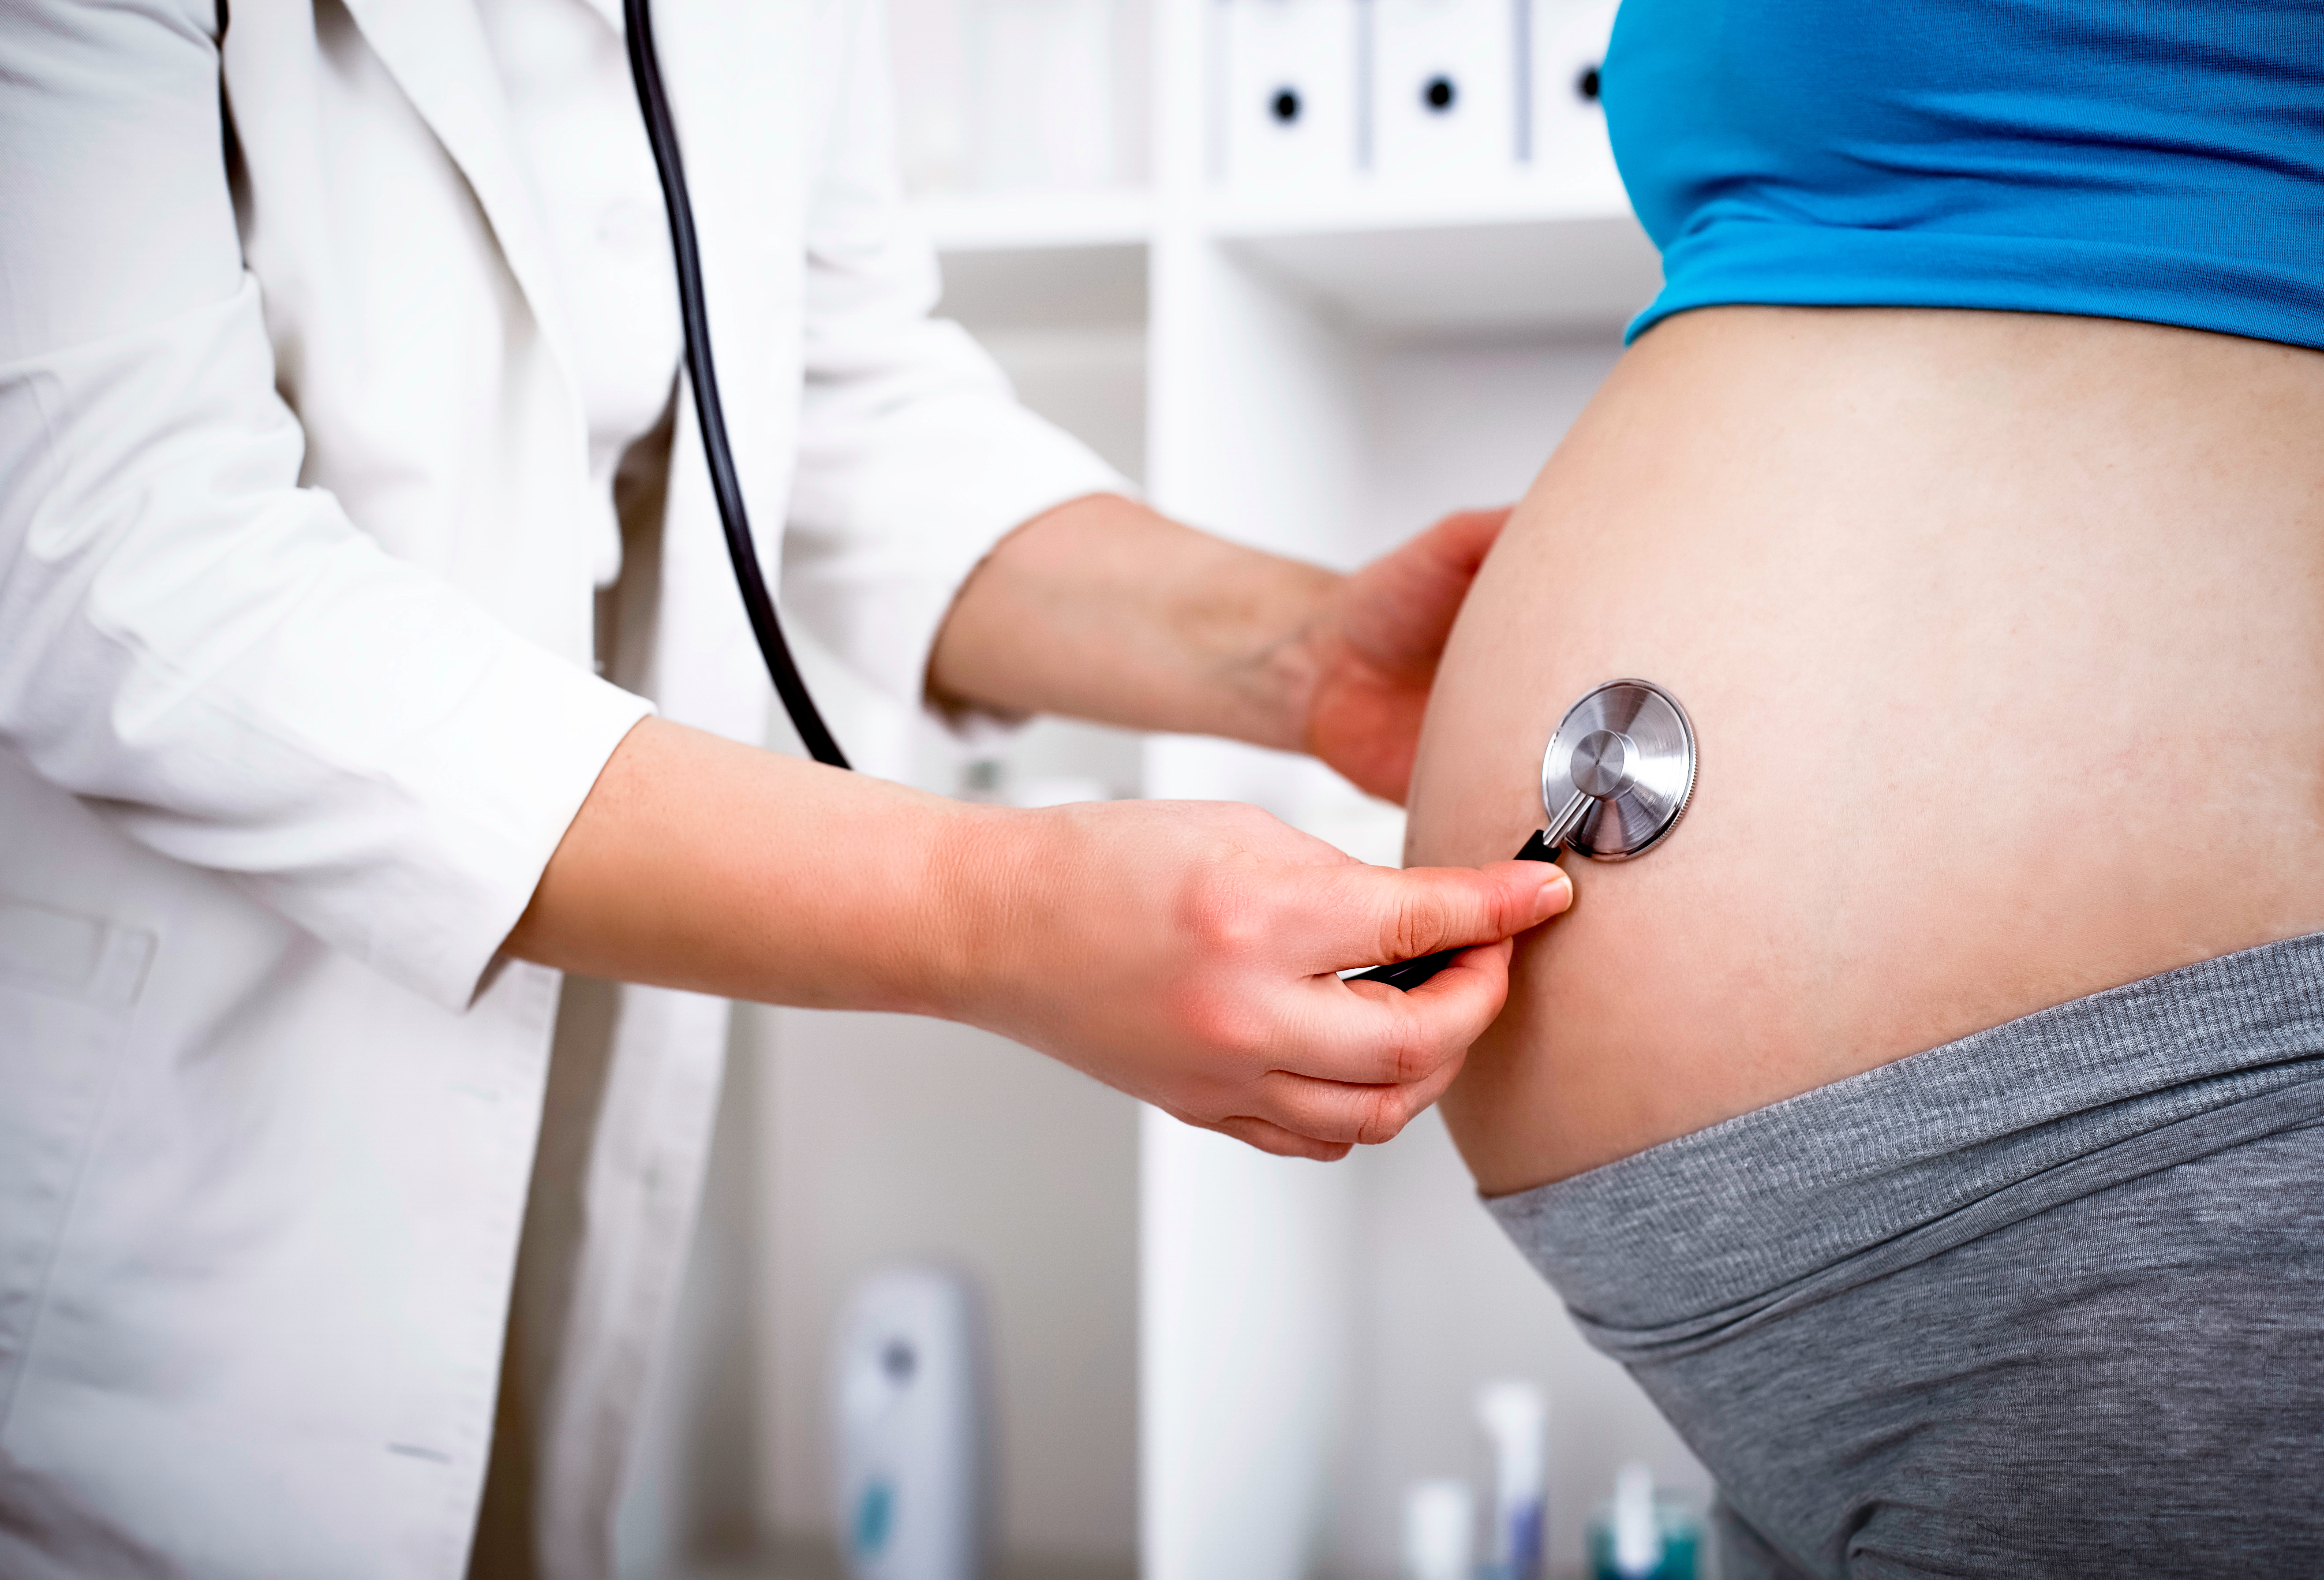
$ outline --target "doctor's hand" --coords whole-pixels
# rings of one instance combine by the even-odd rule
[[[1185,1119],[1278,1153],[1325,1159],[1391,1136],[1441,1093],[1504,1001],[1510,937],[1566,908],[1572,893],[1557,868],[1512,860],[1479,869],[1371,868],[1254,808],[1225,803],[1111,802],[1033,811],[972,805],[744,746],[649,717],[617,747],[554,854],[505,946],[510,955],[585,974],[788,1005],[918,1013],[978,1024],[1033,1046]],[[1476,945],[1414,992],[1338,978],[1337,971]]]
[[[1511,512],[1503,508],[1457,512],[1345,579],[1305,635],[1312,673],[1301,742],[1305,749],[1372,795],[1401,804],[1412,773],[1420,727],[1438,661],[1469,586]]]
[[[1572,893],[1563,871],[1536,863],[1404,870],[1368,866],[1252,807],[1225,803],[1112,802],[995,814],[963,849],[963,915],[989,914],[942,1010],[1038,1049],[1180,1118],[1279,1154],[1335,1160],[1355,1144],[1386,1142],[1440,1096],[1505,999],[1510,937],[1567,908]],[[1416,991],[1340,979],[1338,970],[1398,960],[1462,944],[1478,945]]]
[[[1010,712],[1054,712],[1141,728],[1211,734],[1314,754],[1370,794],[1401,802],[1409,779],[1427,696],[1444,643],[1471,583],[1508,514],[1508,510],[1458,512],[1350,576],[1199,533],[1121,497],[1096,495],[1056,507],[1004,538],[958,593],[929,661],[928,692],[940,702]]]

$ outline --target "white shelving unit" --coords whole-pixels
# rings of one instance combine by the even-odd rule
[[[1359,564],[1455,507],[1515,499],[1618,357],[1621,326],[1658,285],[1656,254],[1633,220],[1596,122],[1567,112],[1527,169],[1396,188],[1351,180],[1259,194],[1222,184],[1210,92],[1227,0],[1154,0],[1124,12],[1149,29],[1148,180],[1131,188],[927,194],[916,205],[945,266],[945,306],[992,349],[1028,404],[1088,439],[1173,515],[1252,544],[1344,567]],[[1491,1225],[1433,1115],[1389,1145],[1332,1168],[1274,1160],[1148,1110],[1116,1117],[1099,1098],[1012,1068],[981,1123],[1005,1127],[1010,1103],[1058,1103],[1057,1120],[1121,1128],[1122,1143],[1081,1149],[1077,1163],[1122,1217],[1084,1214],[1061,1233],[1136,1236],[1136,1262],[1090,1254],[1091,1276],[1135,1281],[1085,1297],[1108,1323],[1134,1309],[1137,1570],[1148,1580],[1382,1580],[1394,1573],[1400,1496],[1418,1475],[1482,1474],[1469,1399],[1488,1378],[1531,1376],[1552,1393],[1552,1572],[1578,1572],[1582,1522],[1624,1459],[1645,1458],[1665,1482],[1701,1496],[1704,1475],[1621,1371],[1586,1348],[1550,1293]],[[1372,860],[1397,860],[1401,818],[1311,762],[1236,745],[1041,723],[999,749],[1019,776],[1076,773],[1129,794],[1250,799]],[[813,1393],[816,1301],[786,1270],[812,1260],[795,1245],[779,1254],[766,1304],[785,1313],[764,1409],[794,1467],[770,1501],[805,1521],[813,1503],[795,1469],[819,1417]],[[893,776],[954,790],[962,752],[819,669],[812,677],[856,753]],[[1038,1322],[1011,1338],[1010,1304],[1063,1299],[1070,1247],[1037,1264],[1016,1241],[985,1256],[964,1208],[945,1245],[1027,1286],[996,1291],[1004,1350],[1020,1373],[1056,1342]],[[860,1038],[845,1016],[776,1016],[779,1070],[824,1071]],[[987,1058],[977,1033],[925,1024],[866,1033],[911,1050],[879,1055],[940,1084],[945,1058]],[[921,1180],[909,1150],[880,1153],[880,1185],[902,1216],[920,1191],[958,1192],[968,1158],[948,1154]],[[1121,1424],[1051,1387],[1014,1438],[1057,1444]],[[919,1228],[850,1207],[847,1257],[912,1246]],[[889,1125],[870,1106],[842,1122],[776,1113],[764,1131],[837,1148],[834,1125]],[[1053,1188],[1028,1177],[993,1197],[995,1212],[1032,1213]],[[1127,1444],[1104,1443],[1074,1471],[1130,1462]],[[1078,1516],[1023,1515],[1032,1546]],[[1134,1342],[1126,1331],[1084,1346],[1085,1367]],[[805,1164],[784,1222],[814,1218]],[[1008,1457],[1016,1502],[1042,1464]],[[785,1243],[822,1244],[811,1224]]]

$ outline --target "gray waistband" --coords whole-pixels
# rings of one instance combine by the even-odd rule
[[[2041,1177],[2117,1148],[2102,1173],[2166,1165],[2196,1149],[2231,1144],[2242,1131],[2312,1123],[2324,1100],[2324,934],[2313,934],[2222,957],[2053,1007],[1771,1106],[1562,1182],[1487,1202],[1489,1209],[1601,1344],[1626,1334],[1671,1342],[1762,1309],[1878,1246],[1902,1256],[1934,1233],[1956,1240],[2015,1197],[2019,1211],[2061,1190],[2099,1188],[2096,1174],[2078,1187]]]

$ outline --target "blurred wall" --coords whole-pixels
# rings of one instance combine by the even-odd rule
[[[1136,1118],[1133,1102],[1053,1061],[985,1033],[915,1017],[754,1010],[744,1055],[761,1065],[749,1129],[761,1146],[764,1246],[757,1289],[763,1370],[757,1378],[759,1506],[779,1535],[827,1534],[833,1526],[825,1442],[825,1364],[833,1322],[850,1289],[869,1272],[892,1260],[930,1257],[969,1270],[987,1293],[1000,1405],[1001,1539],[1004,1553],[1107,1574],[1128,1568],[1136,1546]]]

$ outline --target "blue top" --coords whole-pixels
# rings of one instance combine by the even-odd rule
[[[1665,289],[1629,328],[1630,338],[1673,312],[1715,304],[1891,305],[2035,311],[2155,321],[2324,349],[2324,0],[1625,0],[1600,78],[1614,152],[1637,215],[1664,254]]]

